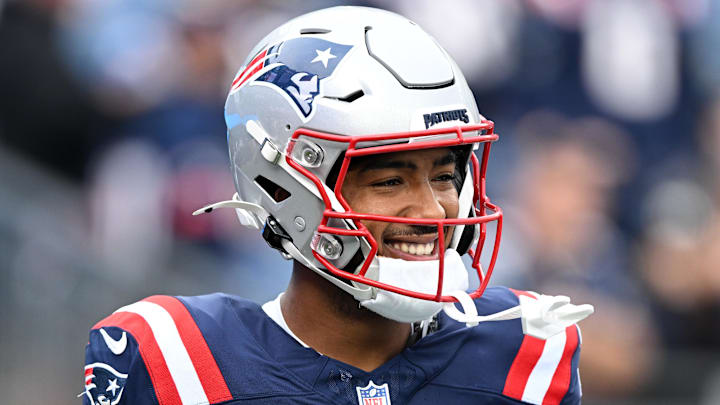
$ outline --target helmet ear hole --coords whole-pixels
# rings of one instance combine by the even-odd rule
[[[264,190],[268,196],[278,203],[285,200],[291,196],[291,193],[282,187],[270,180],[262,176],[257,176],[254,180],[256,184]]]

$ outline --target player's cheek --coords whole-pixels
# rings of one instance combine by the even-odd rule
[[[447,218],[457,218],[459,210],[459,199],[457,191],[453,188],[454,189],[440,191],[436,194],[438,198],[439,203],[443,208],[445,212]]]

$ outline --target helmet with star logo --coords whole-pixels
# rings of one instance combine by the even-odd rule
[[[362,7],[334,7],[300,16],[275,29],[252,50],[232,82],[225,107],[231,167],[237,192],[232,201],[217,203],[199,211],[208,212],[220,206],[236,207],[241,224],[263,230],[264,239],[286,257],[299,261],[363,303],[383,291],[437,304],[457,301],[437,279],[450,279],[445,267],[449,259],[432,248],[437,258],[430,287],[417,291],[381,280],[378,275],[377,242],[361,221],[367,220],[430,226],[438,230],[436,246],[446,246],[460,256],[469,253],[481,283],[469,296],[479,298],[487,285],[498,252],[502,213],[485,195],[485,173],[491,143],[498,139],[493,123],[479,114],[474,97],[456,63],[436,41],[412,21],[388,11]],[[454,151],[457,177],[454,184],[458,192],[459,214],[451,218],[415,218],[383,216],[353,211],[343,195],[342,186],[353,158],[429,148],[449,148]],[[485,241],[487,223],[497,221],[496,234],[487,268],[480,265],[480,254]],[[380,310],[381,316],[406,321],[414,318]]]

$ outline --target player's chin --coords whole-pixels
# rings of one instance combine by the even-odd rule
[[[387,241],[382,243],[378,255],[381,256],[400,259],[408,261],[417,261],[438,260],[438,241],[437,239],[430,243],[418,243],[416,244],[392,241]]]

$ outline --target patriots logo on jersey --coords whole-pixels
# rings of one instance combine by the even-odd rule
[[[128,375],[117,371],[112,367],[104,363],[93,363],[85,366],[85,391],[79,396],[86,395],[91,405],[114,405],[118,404],[122,396]]]
[[[291,103],[295,108],[303,122],[308,122],[314,110],[314,100],[321,92],[321,81],[332,75],[338,65],[352,47],[313,37],[301,37],[288,40],[271,46],[258,53],[239,73],[233,81],[230,94],[247,85],[265,85],[280,91]]]
[[[356,387],[358,402],[359,405],[391,405],[388,384],[378,385],[374,384],[371,379],[366,387]]]

